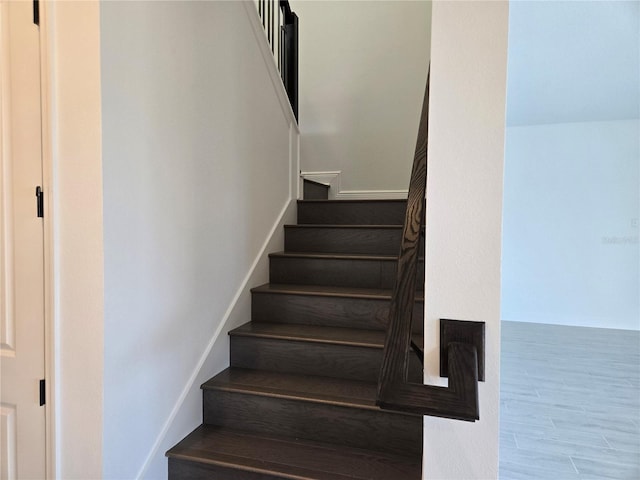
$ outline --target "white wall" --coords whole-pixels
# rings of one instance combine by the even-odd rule
[[[53,276],[53,283],[46,283],[48,321],[52,340],[48,346],[48,377],[55,387],[48,399],[48,413],[54,415],[48,434],[55,437],[55,447],[49,451],[54,469],[51,478],[77,479],[100,478],[102,470],[103,368],[103,234],[102,199],[99,3],[95,2],[41,2],[41,28],[44,48],[42,73],[45,86],[43,97],[43,147],[45,192],[48,196],[45,205],[46,273]]]
[[[516,1],[510,10],[507,145],[505,163],[502,316],[504,320],[640,330],[639,248],[638,244],[640,136],[640,3],[623,1],[571,2]]]
[[[292,8],[300,16],[299,101],[299,114],[301,130],[301,159],[303,171],[341,171],[339,190],[345,195],[374,191],[392,191],[386,193],[406,196],[429,60],[430,1],[291,1]]]
[[[508,3],[492,1],[453,2],[436,0],[433,4],[432,29],[432,74],[427,202],[427,245],[425,351],[425,382],[433,384],[438,383],[438,322],[441,317],[486,322],[486,382],[479,384],[480,420],[474,423],[427,417],[424,422],[424,479],[496,479],[498,474],[500,311],[500,259],[507,47]]]
[[[297,167],[297,132],[271,59],[258,41],[264,38],[252,3],[232,2],[103,2],[101,6],[104,195],[105,295],[104,411],[104,478],[166,478],[165,451],[202,421],[200,384],[229,364],[227,328],[250,320],[247,288],[267,280],[265,255],[273,246],[264,242],[276,231],[274,243],[281,239],[280,223],[291,211]]]
[[[504,204],[503,289],[502,316],[504,320],[640,330],[638,228],[640,185],[639,171],[640,157],[640,120],[622,120],[616,121],[555,124],[511,127],[507,128]]]
[[[637,119],[640,108],[640,67],[640,1],[616,0],[543,1],[535,0],[518,0],[511,3],[509,23],[509,53],[507,109],[507,122],[508,126]]]

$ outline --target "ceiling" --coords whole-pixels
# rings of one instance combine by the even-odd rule
[[[603,1],[511,0],[510,7],[507,111],[507,126],[630,119],[640,117],[640,1]]]

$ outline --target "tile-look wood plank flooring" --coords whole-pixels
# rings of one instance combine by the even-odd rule
[[[513,322],[503,321],[502,325],[501,378],[500,479],[505,480],[528,479],[562,480],[567,479],[640,479],[640,332]]]

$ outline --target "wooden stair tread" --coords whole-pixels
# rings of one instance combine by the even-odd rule
[[[354,225],[346,224],[291,224],[289,225],[284,225],[285,229],[289,228],[294,229],[388,229],[401,230],[404,226],[399,224],[391,225],[364,225],[352,224]]]
[[[167,452],[168,458],[210,465],[217,465],[282,478],[301,480],[336,480],[359,479],[384,480],[395,479],[400,480],[409,479],[418,480],[421,475],[421,463],[419,459],[405,457],[359,449],[316,442],[256,435],[221,427],[209,425],[201,425],[177,445]]]
[[[350,260],[383,261],[394,262],[394,263],[398,261],[398,255],[363,254],[351,253],[337,253],[315,252],[292,252],[281,251],[268,254],[270,258],[294,258],[317,259]],[[419,257],[419,261],[424,261],[424,257]]]
[[[273,258],[277,257],[284,258],[298,258],[321,259],[353,260],[362,260],[385,261],[397,262],[399,256],[395,255],[382,255],[360,254],[324,253],[326,252],[286,252],[282,251],[280,252],[269,253],[269,257]]]
[[[375,330],[368,330],[326,326],[256,322],[249,322],[229,332],[231,336],[241,336],[320,343],[324,343],[381,349],[384,347],[386,332]],[[413,334],[414,341],[421,346],[423,342],[421,335]]]
[[[302,199],[297,201],[298,204],[305,203],[320,203],[329,204],[334,203],[341,204],[349,204],[362,203],[366,204],[387,203],[402,203],[406,204],[407,200],[405,199],[326,199],[328,200],[320,199],[310,199],[308,200]]]
[[[319,296],[334,297],[359,298],[369,298],[387,300],[391,299],[392,289],[366,288],[313,285],[289,284],[280,284],[266,283],[251,290],[252,293],[264,293]],[[416,301],[423,301],[424,297],[423,292],[416,292]]]
[[[376,410],[381,410],[375,405],[377,390],[376,383],[317,376],[285,373],[230,367],[201,385],[203,389],[214,389],[300,400]]]

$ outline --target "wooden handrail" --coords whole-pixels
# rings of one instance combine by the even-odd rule
[[[389,313],[389,321],[378,385],[377,404],[383,408],[470,421],[479,420],[478,395],[478,375],[477,354],[475,346],[464,343],[452,342],[447,345],[448,351],[449,387],[443,387],[411,383],[407,380],[409,352],[411,348],[412,312],[415,299],[419,244],[426,204],[427,159],[430,76],[429,71],[423,103],[410,183],[397,272]]]

